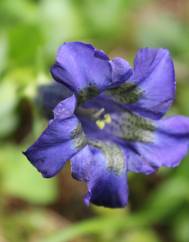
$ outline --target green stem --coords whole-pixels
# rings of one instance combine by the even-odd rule
[[[50,237],[43,240],[40,242],[68,242],[78,236],[89,234],[99,234],[105,231],[110,231],[113,227],[115,232],[116,231],[123,229],[127,229],[132,228],[139,226],[146,226],[151,222],[151,218],[150,216],[146,216],[143,214],[140,214],[136,215],[129,215],[126,217],[118,216],[120,217],[115,217],[97,218],[83,221],[83,222],[74,225],[69,228],[63,230],[58,232]]]

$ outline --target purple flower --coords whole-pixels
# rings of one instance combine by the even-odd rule
[[[91,45],[78,42],[70,42],[62,45],[59,49],[56,57],[56,61],[51,70],[53,78],[67,90],[67,97],[58,103],[53,110],[54,118],[50,120],[48,126],[35,143],[24,153],[34,166],[41,172],[44,177],[51,177],[57,174],[65,164],[67,160],[71,160],[72,177],[80,181],[85,181],[88,186],[88,192],[85,198],[85,204],[91,203],[108,207],[124,207],[128,202],[127,172],[150,174],[154,172],[161,166],[176,167],[187,153],[189,144],[189,118],[178,116],[160,119],[170,107],[175,97],[175,78],[173,62],[168,50],[146,48],[138,50],[134,62],[133,70],[127,61],[121,58],[110,60],[104,52],[96,49]],[[56,100],[60,100],[60,95]]]

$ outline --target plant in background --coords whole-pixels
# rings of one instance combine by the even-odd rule
[[[175,76],[173,63],[168,50],[147,48],[141,49],[136,53],[133,70],[127,61],[121,58],[110,60],[104,52],[96,49],[91,45],[79,42],[70,42],[62,45],[58,51],[55,63],[52,67],[51,72],[54,79],[70,91],[70,96],[65,98],[62,93],[62,100],[53,108],[54,118],[50,120],[47,128],[33,145],[24,153],[34,166],[41,172],[44,177],[53,177],[62,169],[67,160],[71,160],[72,174],[75,179],[86,182],[88,186],[88,192],[84,200],[86,204],[92,203],[108,207],[125,207],[128,202],[127,172],[150,174],[154,172],[161,166],[176,167],[188,152],[189,138],[189,118],[182,116],[177,116],[161,119],[172,104],[175,96]],[[50,98],[47,102],[51,102]]]

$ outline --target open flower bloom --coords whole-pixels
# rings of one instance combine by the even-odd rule
[[[175,76],[173,63],[168,50],[147,48],[141,49],[136,53],[133,70],[128,62],[121,58],[110,60],[104,52],[96,49],[91,45],[79,42],[70,42],[62,45],[59,49],[56,57],[56,61],[51,70],[52,75],[55,80],[63,85],[62,87],[69,90],[70,95],[66,97],[55,106],[53,111],[54,117],[49,122],[48,126],[35,143],[24,153],[33,165],[41,172],[44,177],[53,177],[63,168],[67,160],[71,161],[72,176],[76,179],[87,183],[88,192],[84,200],[86,204],[92,203],[108,207],[124,207],[128,202],[127,172],[150,174],[154,172],[161,166],[176,167],[187,153],[189,145],[189,118],[181,116],[176,116],[160,119],[170,107],[175,97]]]

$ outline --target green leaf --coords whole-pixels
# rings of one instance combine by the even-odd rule
[[[123,216],[111,217],[107,216],[107,217],[93,219],[89,219],[74,225],[67,229],[62,231],[59,231],[55,233],[51,236],[41,241],[42,242],[64,242],[73,241],[71,240],[78,237],[78,236],[95,234],[98,235],[108,233],[111,231],[117,232],[122,230],[126,231],[127,230],[132,229],[138,226],[146,226],[148,223],[148,219],[147,219],[143,216],[138,215],[135,215],[131,216]]]
[[[183,211],[185,212],[183,213],[178,214],[178,216],[174,222],[173,231],[174,238],[176,238],[176,241],[181,242],[188,242],[189,240],[189,223],[188,210],[185,210],[187,211]]]
[[[138,228],[136,229],[135,229],[125,232],[125,235],[123,239],[119,240],[119,242],[131,241],[134,242],[161,242],[156,233],[152,230],[144,228],[143,229],[139,228]]]
[[[146,216],[152,217],[152,219],[158,221],[167,217],[173,213],[177,208],[183,204],[183,202],[188,200],[189,196],[188,184],[188,180],[185,177],[175,176],[168,180],[167,180],[163,183],[156,189],[154,191],[147,202],[146,207]]]
[[[189,105],[185,105],[188,103],[189,91],[189,87],[184,83],[179,83],[178,88],[179,86],[177,93],[177,97],[176,102],[179,108],[179,111],[184,115],[189,115]]]
[[[1,16],[0,26],[5,27],[16,25],[18,22],[23,21],[30,22],[35,20],[37,11],[36,10],[36,4],[31,1],[25,0],[15,0],[13,5],[13,3],[12,0],[1,0],[0,3],[0,18]]]
[[[1,138],[11,133],[15,128],[17,124],[17,120],[16,116],[14,112],[17,102],[16,92],[16,88],[14,84],[10,82],[6,81],[3,81],[0,85],[1,94],[0,97],[0,108],[1,106],[0,113],[0,124],[1,122],[0,129],[0,138]]]
[[[41,23],[43,33],[46,39],[45,48],[47,54],[54,58],[57,49],[59,45],[60,45],[65,41],[72,39],[76,40],[77,39],[81,37],[84,33],[84,26],[81,21],[80,14],[75,7],[75,5],[71,1],[53,0],[55,1],[48,0],[44,0],[40,2],[39,7],[39,12],[43,14],[43,18],[40,18],[40,25]]]
[[[43,44],[43,37],[40,28],[37,24],[30,24],[20,23],[10,29],[8,37],[9,37],[9,54],[11,62],[10,64],[14,66],[18,66],[21,65],[22,67],[28,65],[37,63],[38,53],[39,50]]]
[[[4,193],[13,196],[20,198],[32,203],[41,204],[47,204],[52,203],[56,199],[57,195],[57,182],[56,178],[48,179],[43,178],[39,173],[29,162],[22,153],[23,148],[10,146],[4,147],[1,146],[2,150],[0,153],[0,166],[3,171],[2,174],[2,185]]]
[[[6,34],[2,34],[4,35],[0,35],[0,64],[1,62],[0,69],[0,73],[2,72],[5,67],[7,63],[7,47],[8,47]]]

